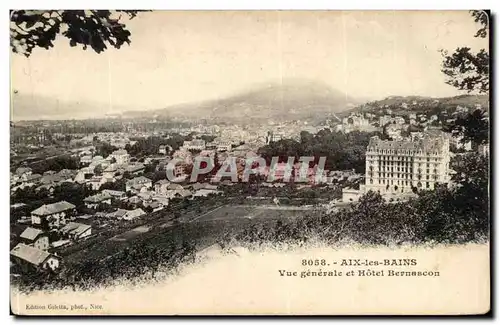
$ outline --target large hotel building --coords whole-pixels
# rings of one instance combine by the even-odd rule
[[[360,188],[362,192],[366,193],[370,190],[382,193],[404,193],[411,192],[414,187],[418,189],[434,189],[437,183],[445,184],[449,182],[449,164],[450,162],[449,139],[445,137],[427,137],[412,141],[392,141],[382,140],[376,136],[370,139],[366,154],[366,164],[365,185]]]

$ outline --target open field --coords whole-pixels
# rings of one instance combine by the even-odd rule
[[[86,260],[90,258],[104,258],[117,254],[128,246],[135,244],[162,247],[169,244],[182,245],[183,240],[195,241],[197,246],[203,246],[212,244],[218,238],[225,234],[234,236],[250,224],[256,224],[274,222],[279,219],[291,220],[302,215],[308,211],[313,211],[313,207],[271,206],[224,205],[195,216],[181,216],[178,224],[174,224],[171,220],[166,220],[161,218],[148,221],[133,229],[128,229],[120,234],[115,234],[107,239],[104,238],[88,246],[67,255],[65,259],[68,264]]]
[[[192,221],[224,220],[233,220],[241,218],[248,219],[254,219],[261,218],[266,219],[287,218],[291,218],[303,215],[305,211],[310,211],[314,209],[312,207],[274,206],[268,205],[262,206],[240,205],[225,205],[208,212],[193,219]]]

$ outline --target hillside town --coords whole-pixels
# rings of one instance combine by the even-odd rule
[[[451,157],[475,150],[484,157],[488,155],[489,143],[476,146],[459,135],[444,131],[444,126],[460,116],[482,108],[456,106],[454,111],[437,114],[412,113],[405,104],[405,114],[394,113],[391,108],[382,107],[376,112],[351,111],[340,118],[336,114],[315,124],[301,121],[273,122],[261,126],[215,125],[178,122],[175,127],[161,121],[123,121],[119,125],[112,119],[107,122],[99,121],[99,128],[93,120],[67,122],[55,121],[14,123],[11,127],[11,254],[13,266],[22,270],[55,271],[65,264],[65,258],[93,239],[112,238],[132,230],[146,229],[144,225],[160,222],[165,227],[192,221],[199,217],[185,218],[178,206],[197,206],[198,212],[214,209],[205,202],[223,200],[260,206],[280,206],[301,205],[330,210],[355,203],[369,191],[380,193],[389,203],[408,200],[421,190],[433,190],[439,185],[453,186],[450,177],[454,172],[451,166]],[[349,158],[334,165],[328,163],[328,157],[342,156],[353,148],[329,149],[326,166],[318,163],[319,154],[309,151],[307,141],[325,141],[326,137],[353,137],[361,151],[359,161]],[[216,179],[214,172],[198,175],[194,181],[191,174],[198,157],[208,157],[217,167],[229,158],[235,158],[237,178]],[[245,189],[235,190],[235,186],[242,182],[245,167],[258,157],[269,160],[273,156],[280,157],[276,165],[258,170]],[[296,158],[300,154],[291,152],[292,161],[283,158],[279,148],[287,145],[294,149],[300,144],[314,156],[305,167]],[[343,166],[333,170],[328,166]]]

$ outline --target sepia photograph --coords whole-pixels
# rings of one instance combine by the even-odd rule
[[[17,316],[110,315],[323,315],[484,315],[490,312],[490,44],[491,12],[487,10],[224,10],[25,10],[10,10],[10,313]]]

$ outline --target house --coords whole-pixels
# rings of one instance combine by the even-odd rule
[[[112,199],[111,195],[102,192],[91,196],[90,196],[84,199],[85,206],[90,209],[96,209],[103,205],[111,205],[111,199]]]
[[[60,240],[52,242],[51,244],[51,248],[61,248],[67,246],[71,244],[71,240],[63,239],[65,240]]]
[[[152,198],[155,194],[155,192],[151,191],[144,191],[136,194],[143,202],[151,202],[152,200]]]
[[[125,170],[131,174],[136,175],[140,174],[140,173],[144,172],[145,168],[146,167],[142,164],[138,163],[139,164],[132,164],[127,166]]]
[[[146,214],[141,208],[139,208],[132,210],[128,210],[124,216],[123,217],[124,220],[132,220],[142,216]]]
[[[222,142],[217,144],[217,151],[221,152],[230,151],[231,151],[232,147],[232,146],[231,142]]]
[[[122,209],[117,209],[117,210],[113,212],[106,215],[106,217],[113,219],[121,219],[126,215],[127,211],[128,210]]]
[[[98,166],[101,165],[103,169],[104,168],[108,166],[110,162],[106,160],[105,160],[103,156],[102,156],[99,155],[92,158],[91,161],[89,165],[90,168],[94,169]]]
[[[332,171],[328,174],[331,178],[332,180],[341,181],[347,180],[349,177],[356,174],[354,169],[350,170],[342,170]]]
[[[140,192],[148,189],[152,187],[152,181],[144,176],[140,176],[127,181],[126,186],[126,191],[129,192]]]
[[[14,173],[14,178],[16,181],[19,180],[26,180],[28,176],[29,176],[34,173],[33,172],[31,168],[27,167],[18,167]]]
[[[200,150],[198,151],[204,150],[206,145],[205,140],[197,139],[195,139],[191,141],[184,141],[183,146],[186,150]]]
[[[186,189],[177,189],[175,190],[169,190],[167,194],[167,197],[170,198],[181,198],[188,197],[192,195],[191,191],[190,191]]]
[[[49,242],[48,235],[45,233],[40,229],[32,228],[33,227],[28,227],[21,233],[20,237],[20,241],[25,244],[36,248],[42,250],[47,250],[49,247]]]
[[[169,180],[163,179],[161,180],[160,180],[155,183],[155,187],[154,189],[156,194],[162,195],[166,195],[168,190],[168,187],[170,184]]]
[[[65,201],[61,201],[53,204],[44,205],[32,211],[31,214],[32,224],[44,228],[58,228],[66,223],[68,218],[74,216],[76,210],[74,205]]]
[[[158,148],[158,153],[161,155],[165,155],[167,154],[169,149],[167,148],[169,147],[163,144]]]
[[[152,200],[157,202],[161,204],[163,207],[167,207],[169,203],[169,199],[167,197],[163,196],[154,196],[153,195]]]
[[[89,223],[93,220],[96,215],[86,214],[82,214],[84,215],[79,215],[75,217],[76,222],[80,222],[88,224]]]
[[[117,164],[111,164],[105,168],[102,173],[103,177],[110,179],[112,178],[118,173],[119,169]]]
[[[86,166],[90,165],[90,164],[92,161],[92,157],[91,155],[87,155],[80,158],[80,165],[82,166]]]
[[[180,162],[176,164],[175,165],[175,166],[168,165],[166,166],[167,176],[169,172],[170,173],[171,173],[176,177],[184,176],[186,172],[186,170],[189,165],[189,164],[184,162]]]
[[[42,191],[46,191],[51,195],[53,194],[55,186],[54,184],[48,184],[46,185],[42,185],[37,187],[35,190],[38,193]]]
[[[32,169],[28,167],[20,167],[16,169],[15,174],[16,175],[20,178],[23,178],[24,175],[24,177],[32,174]]]
[[[62,228],[60,230],[61,235],[75,241],[78,240],[85,238],[91,235],[91,230],[92,230],[90,225],[74,222],[70,222]]]
[[[135,208],[139,207],[142,203],[143,201],[140,197],[136,196],[131,196],[127,201],[129,205]]]
[[[58,183],[63,181],[64,179],[61,175],[57,174],[49,174],[41,177],[40,182],[45,185],[54,184]]]
[[[86,181],[87,186],[88,185],[95,191],[99,190],[103,183],[104,184],[106,181],[107,180],[102,177],[96,176],[94,176],[92,177]]]
[[[94,172],[90,169],[87,167],[83,167],[85,168],[80,169],[75,176],[74,181],[78,183],[84,183],[94,175]]]
[[[163,209],[164,208],[163,204],[157,201],[153,201],[149,202],[143,202],[143,205],[145,209],[149,209],[153,211],[151,212],[155,212]]]
[[[56,256],[47,252],[34,247],[29,246],[22,243],[21,242],[10,251],[10,254],[17,264],[24,268],[33,268],[45,270],[55,270],[59,267],[60,263],[60,259]]]
[[[40,182],[42,175],[40,174],[32,174],[28,175],[24,175],[21,179],[23,182],[36,183]]]
[[[108,156],[108,159],[111,160],[114,158],[114,159],[117,164],[126,164],[129,162],[130,156],[126,150],[122,149],[115,151]]]
[[[102,191],[102,193],[110,196],[114,199],[121,200],[126,198],[127,196],[125,192],[121,191],[105,189],[105,190]]]

